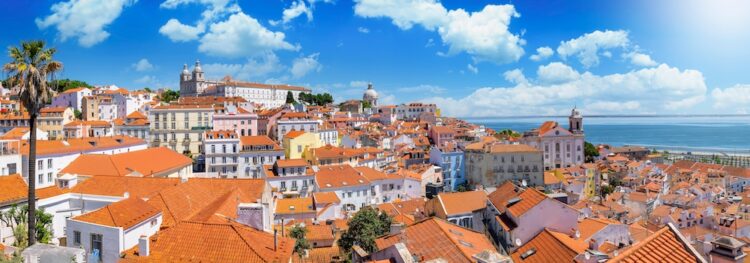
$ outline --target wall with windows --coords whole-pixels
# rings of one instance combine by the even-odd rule
[[[120,249],[121,239],[123,232],[121,228],[98,225],[78,221],[71,219],[67,219],[67,225],[66,234],[68,238],[67,245],[69,247],[83,248],[86,251],[88,259],[95,249],[99,251],[100,259],[104,262],[118,262],[120,258]]]

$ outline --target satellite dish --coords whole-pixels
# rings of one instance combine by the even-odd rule
[[[525,179],[522,180],[522,185],[523,187],[527,187],[527,183]]]
[[[589,252],[587,252],[589,251],[585,252],[585,259],[588,260],[592,257],[591,256]]]
[[[576,230],[575,232],[575,236],[576,240],[578,237],[579,239],[581,235],[579,230]]]
[[[522,244],[521,240],[518,238],[516,238],[515,241],[516,246],[520,247]]]

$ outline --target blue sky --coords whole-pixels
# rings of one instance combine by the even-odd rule
[[[44,39],[59,50],[58,57],[66,65],[62,77],[81,79],[93,84],[113,84],[131,89],[177,87],[181,65],[200,59],[208,76],[214,78],[231,75],[242,80],[310,86],[315,92],[332,92],[337,100],[361,97],[365,83],[373,82],[381,97],[381,104],[415,101],[435,102],[446,114],[456,116],[491,116],[564,114],[575,104],[588,114],[688,113],[749,113],[750,106],[750,76],[746,70],[750,55],[750,32],[742,27],[750,23],[750,3],[740,0],[667,0],[658,2],[645,0],[599,1],[572,0],[504,1],[366,0],[171,0],[149,1],[119,0],[97,1],[66,0],[62,1],[4,1],[0,10],[0,21],[4,26],[0,46],[10,46],[27,39]]]

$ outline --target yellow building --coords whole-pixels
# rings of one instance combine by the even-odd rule
[[[285,155],[286,159],[300,159],[305,157],[304,153],[311,149],[317,148],[322,146],[318,134],[314,133],[299,131],[289,131],[284,137],[282,143],[283,147],[285,151]]]
[[[599,183],[599,177],[598,167],[594,164],[587,163],[582,166],[585,170],[585,177],[586,179],[583,192],[584,192],[584,198],[588,199],[595,196],[598,192],[597,187]]]

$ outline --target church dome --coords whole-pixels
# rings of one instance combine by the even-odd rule
[[[193,71],[196,72],[202,72],[202,68],[199,60],[196,60],[195,66]]]
[[[373,100],[378,98],[378,94],[373,88],[371,82],[368,86],[367,90],[364,92],[363,99],[366,100]]]
[[[189,75],[190,73],[188,69],[188,68],[187,64],[184,64],[182,72],[183,75]]]

